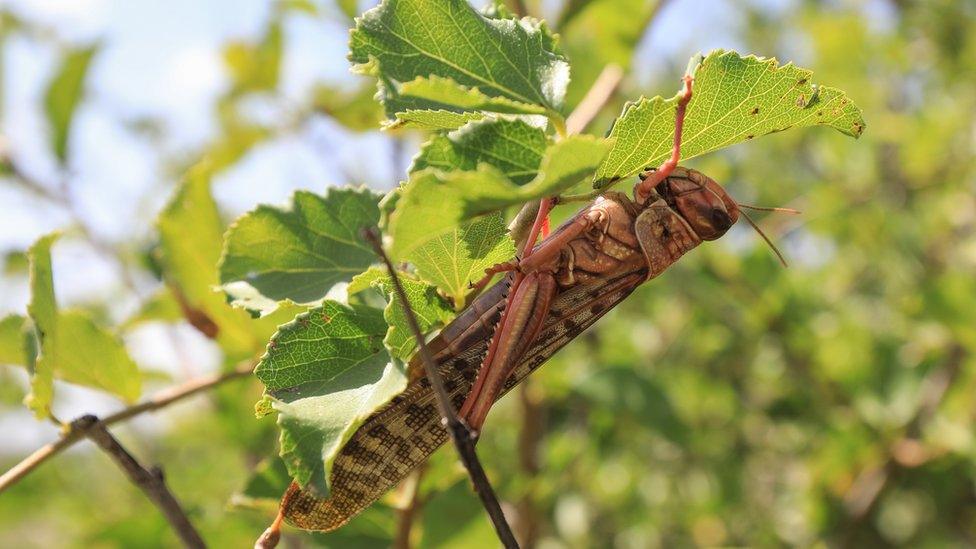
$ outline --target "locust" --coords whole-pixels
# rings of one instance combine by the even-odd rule
[[[657,168],[642,172],[630,198],[623,192],[605,191],[535,246],[555,199],[542,199],[536,220],[516,259],[488,269],[480,287],[497,274],[505,273],[501,280],[484,291],[428,344],[452,403],[473,432],[481,431],[491,405],[645,282],[656,277],[702,242],[719,239],[743,216],[758,230],[736,201],[714,180],[695,170],[678,166],[682,124],[686,105],[691,97],[691,76],[686,76],[676,111],[674,146],[670,158]],[[408,367],[412,374],[407,388],[366,420],[340,450],[332,466],[330,495],[324,499],[292,482],[283,497],[280,511],[288,522],[303,529],[329,531],[339,528],[402,480],[448,439],[433,392],[417,356]]]

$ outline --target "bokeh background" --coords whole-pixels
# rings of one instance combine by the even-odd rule
[[[690,55],[718,47],[776,57],[815,70],[815,80],[843,89],[862,107],[869,128],[859,142],[819,128],[774,135],[693,161],[743,202],[800,208],[803,216],[766,215],[761,224],[788,256],[792,268],[783,270],[755,234],[740,226],[720,242],[701,247],[634,295],[555,358],[494,411],[478,448],[522,535],[537,547],[774,546],[974,546],[976,538],[976,2],[941,0],[725,1],[547,0],[526,2],[531,13],[545,17],[561,31],[582,91],[605,62],[630,65],[621,90],[590,130],[601,135],[627,98],[672,93]],[[345,55],[349,15],[371,2],[219,0],[200,1],[6,0],[0,2],[0,314],[23,313],[28,297],[24,251],[37,236],[58,228],[66,232],[54,249],[55,286],[61,305],[87,309],[121,336],[148,379],[147,393],[224,367],[221,350],[185,322],[156,320],[142,308],[162,287],[151,258],[157,239],[152,221],[187,168],[207,155],[219,166],[213,190],[227,221],[260,203],[285,203],[291,191],[362,182],[383,191],[395,185],[424,136],[379,131],[371,83],[349,73]],[[164,466],[168,482],[212,547],[247,547],[270,521],[274,481],[248,483],[255,469],[277,454],[274,421],[252,416],[261,385],[249,379],[113,429],[138,458]],[[0,547],[157,547],[177,544],[157,510],[91,444],[79,444],[0,496]],[[414,542],[430,547],[492,547],[491,528],[449,454],[441,452],[424,477]],[[28,379],[22,369],[0,366],[0,466],[5,469],[58,434],[54,426],[34,420],[21,403]],[[383,547],[392,540],[400,500],[393,494],[335,536],[288,531],[283,543],[291,547]],[[61,149],[45,110],[59,66],[93,47],[78,105]],[[118,410],[123,404],[101,393],[58,383],[54,412],[59,418]]]

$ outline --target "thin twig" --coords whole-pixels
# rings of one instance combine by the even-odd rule
[[[125,421],[135,416],[162,408],[183,399],[218,386],[228,381],[242,378],[249,375],[254,367],[254,363],[249,363],[231,372],[190,380],[182,384],[160,392],[151,399],[124,409],[106,417],[99,422],[101,426],[106,427],[119,422]],[[76,426],[75,420],[68,425],[67,429],[58,440],[42,447],[0,476],[0,494],[46,461],[76,443],[88,434]]]
[[[569,116],[566,123],[568,135],[574,135],[583,131],[592,121],[607,103],[621,82],[625,71],[617,64],[608,64],[603,69],[584,97]]]
[[[5,143],[0,135],[0,165],[6,169],[11,180],[21,188],[65,210],[71,219],[75,228],[80,234],[94,249],[98,253],[114,262],[121,278],[122,283],[137,297],[142,297],[139,287],[125,260],[113,244],[97,236],[84,220],[75,201],[73,200],[66,176],[62,176],[56,190],[27,173],[18,162],[14,161]]]
[[[523,205],[523,206],[509,226],[509,232],[511,237],[515,244],[516,249],[522,248],[534,223],[540,205],[540,201],[534,200]]]
[[[513,12],[518,18],[525,17],[528,13],[527,7],[524,0],[510,0],[509,4]]]
[[[401,487],[404,493],[405,502],[398,510],[396,533],[392,546],[396,549],[411,549],[411,535],[414,523],[424,503],[423,499],[420,494],[421,481],[426,470],[425,464],[421,464],[407,477]]]
[[[403,304],[408,325],[419,346],[419,353],[425,368],[427,377],[433,389],[442,417],[459,455],[471,478],[475,491],[480,498],[494,526],[499,539],[506,548],[519,548],[518,544],[504,515],[496,495],[478,458],[475,449],[475,434],[459,419],[447,393],[433,357],[426,343],[395,268],[383,249],[378,236],[374,231],[367,229],[363,231],[366,239],[385,264],[391,277],[396,294]]]
[[[538,386],[530,376],[521,384],[519,393],[522,422],[518,440],[520,473],[526,478],[535,479],[540,470],[538,453],[539,449],[539,442],[543,435],[545,423],[545,411]],[[517,506],[518,518],[516,525],[523,548],[536,547],[540,531],[540,519],[536,504],[536,483],[531,480]]]
[[[161,511],[185,546],[192,548],[204,548],[206,545],[190,521],[182,507],[167,487],[164,481],[162,471],[157,468],[147,470],[109,433],[104,424],[92,415],[77,419],[74,423],[89,425],[78,430],[86,432],[87,436],[107,453],[126,474],[131,481],[141,489],[145,494]]]

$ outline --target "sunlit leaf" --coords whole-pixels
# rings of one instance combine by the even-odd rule
[[[345,15],[351,19],[355,17],[358,13],[358,0],[336,0],[339,7]]]
[[[26,350],[28,323],[26,318],[22,316],[12,314],[0,319],[0,364],[27,366],[27,357]]]
[[[398,92],[402,100],[415,101],[419,104],[429,104],[441,106],[447,106],[459,111],[486,111],[510,114],[546,114],[546,109],[539,105],[512,100],[505,97],[492,97],[475,88],[462,85],[452,79],[435,76],[420,77],[402,84],[398,87]]]
[[[68,310],[59,313],[55,344],[58,348],[56,354],[58,361],[55,365],[54,376],[68,382],[95,388],[118,395],[129,403],[134,401],[140,396],[142,376],[120,341],[105,330],[96,325],[90,317],[81,311]]]
[[[860,109],[840,90],[811,83],[812,73],[791,64],[779,66],[776,60],[751,56],[743,57],[734,52],[715,50],[703,60],[696,71],[693,96],[687,107],[681,150],[683,160],[763,135],[796,127],[824,125],[856,138],[865,128]],[[609,135],[616,138],[613,149],[597,173],[594,186],[601,187],[637,173],[646,167],[655,167],[670,155],[674,131],[676,97],[668,100],[643,98],[627,105]]]
[[[419,0],[386,0],[377,7],[362,14],[350,39],[350,58],[360,72],[375,74],[389,85],[411,81],[419,77],[446,77],[467,88],[476,88],[485,95],[540,107],[556,113],[561,105],[569,75],[569,66],[556,50],[552,36],[543,24],[530,20],[492,19],[479,14],[465,0],[445,0],[438,2]]]
[[[375,87],[371,85],[363,85],[356,89],[349,91],[331,86],[321,85],[315,88],[313,92],[313,105],[316,110],[328,115],[347,128],[356,131],[370,131],[379,128],[384,119],[383,110],[374,98],[375,92]]]
[[[31,393],[25,398],[25,403],[39,419],[50,415],[50,407],[53,397],[53,372],[58,362],[56,341],[57,337],[57,305],[55,299],[53,280],[53,273],[50,250],[52,245],[59,235],[55,233],[40,238],[27,250],[30,269],[30,283],[31,297],[28,306],[28,314],[34,324],[37,338],[38,353],[36,359],[29,362],[28,367],[31,374]]]
[[[465,305],[465,296],[471,291],[470,284],[482,279],[487,268],[512,259],[515,254],[515,245],[510,237],[501,214],[495,213],[479,217],[461,224],[453,229],[431,239],[411,252],[408,257],[422,279],[436,285],[458,307]]]
[[[288,209],[261,205],[237,219],[227,232],[220,264],[220,280],[229,297],[242,300],[248,294],[242,284],[250,287],[273,302],[286,299],[299,303],[312,303],[322,299],[336,283],[349,280],[377,260],[375,254],[363,240],[362,231],[367,228],[375,229],[380,217],[378,206],[380,196],[366,189],[330,188],[324,196],[305,191],[296,192]]]
[[[459,128],[470,121],[483,119],[484,115],[476,112],[455,112],[441,109],[437,110],[421,110],[410,109],[395,113],[395,118],[385,126],[389,129],[403,128],[433,130],[447,130]]]
[[[283,326],[273,338],[254,373],[265,385],[273,407],[278,412],[281,431],[281,454],[292,477],[324,496],[328,494],[327,479],[333,460],[344,442],[371,413],[405,388],[406,376],[403,364],[391,360],[382,343],[387,327],[381,310],[362,306],[348,306],[327,300],[323,305],[300,315],[293,321]]]
[[[438,168],[444,171],[459,170],[475,170],[479,164],[489,164],[498,169],[516,184],[524,184],[535,177],[548,144],[544,131],[519,120],[489,120],[470,123],[449,134],[435,136],[423,146],[410,168],[411,172],[430,167]]]
[[[11,275],[20,275],[28,273],[28,265],[27,256],[25,252],[21,250],[13,250],[6,252],[3,256],[3,274],[10,276]]]
[[[235,110],[235,120],[224,120],[221,134],[212,142],[208,146],[206,150],[206,157],[214,173],[232,166],[242,158],[257,145],[269,139],[272,135],[272,130],[261,125],[248,122],[239,118]]]
[[[45,113],[50,130],[51,147],[59,161],[64,164],[67,160],[70,132],[73,118],[77,107],[84,95],[84,86],[89,66],[100,45],[96,44],[81,48],[69,50],[62,58],[54,76],[48,84],[44,97]]]
[[[224,61],[230,70],[233,82],[232,96],[248,92],[267,91],[274,90],[278,85],[283,48],[282,22],[274,17],[269,23],[264,34],[257,43],[251,43],[239,41],[230,43],[224,47]]]
[[[138,311],[123,323],[123,329],[130,329],[144,323],[157,321],[166,322],[175,322],[183,319],[183,313],[177,300],[171,291],[167,288],[162,288],[152,295],[142,303]]]
[[[228,306],[222,294],[213,289],[219,284],[217,266],[221,253],[221,245],[224,229],[210,190],[210,165],[201,164],[190,170],[172,198],[157,220],[161,241],[159,260],[164,268],[164,276],[186,302],[186,307],[202,315],[215,326],[217,341],[232,358],[252,357],[262,349],[267,340],[256,334],[256,329],[247,313]]]
[[[50,249],[58,234],[51,234],[39,239],[28,251],[31,281],[31,301],[27,309],[33,323],[36,349],[24,346],[26,363],[31,374],[31,392],[25,402],[38,418],[49,416],[53,394],[53,379],[58,378],[73,383],[103,390],[117,395],[130,402],[138,398],[141,390],[141,378],[136,366],[119,340],[95,324],[91,318],[79,311],[59,311],[54,291]],[[36,358],[29,356],[32,350],[37,352]]]

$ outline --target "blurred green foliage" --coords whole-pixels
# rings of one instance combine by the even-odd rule
[[[794,2],[779,10],[735,3],[745,16],[736,32],[741,50],[770,55],[792,52],[822,80],[847,91],[863,110],[870,127],[858,143],[828,131],[787,132],[692,161],[746,203],[798,207],[803,216],[770,215],[761,220],[764,228],[783,248],[793,265],[783,271],[758,238],[745,229],[693,253],[638,291],[534,375],[525,388],[504,399],[490,417],[478,449],[500,495],[520,516],[514,526],[546,547],[635,547],[713,545],[970,546],[976,543],[976,134],[976,10],[972,3],[944,0],[920,3],[890,2],[891,21],[874,19],[856,3]],[[262,461],[277,454],[274,425],[252,418],[260,384],[251,380],[222,388],[173,416],[157,437],[121,427],[115,431],[134,453],[165,467],[167,481],[213,547],[248,546],[270,520],[276,474],[247,481]],[[151,547],[175,545],[175,539],[157,510],[99,452],[81,451],[61,455],[0,496],[0,546],[73,547]],[[249,94],[277,94],[279,51],[288,43],[281,11],[254,43],[230,43],[225,51],[236,83],[218,107],[223,134],[209,150],[215,171],[240,160],[253,144],[284,130],[243,119],[235,104]],[[425,470],[417,496],[421,500],[413,540],[428,547],[480,547],[495,544],[489,524],[450,453],[441,450]],[[334,535],[286,531],[284,546],[381,547],[389,545],[408,494],[391,494]],[[339,92],[318,86],[298,118],[343,113],[363,95],[359,87]],[[581,24],[614,1],[569,2],[579,13],[566,28],[569,53],[586,56],[589,37],[569,35],[575,25],[592,33],[605,29]],[[623,99],[672,91],[677,71],[652,90],[638,90],[629,82],[605,110],[615,116]],[[17,409],[22,393],[0,369],[3,410]],[[359,132],[378,112],[357,106],[351,128]],[[625,65],[629,57],[615,46],[610,56]],[[3,453],[4,467],[21,458]]]

